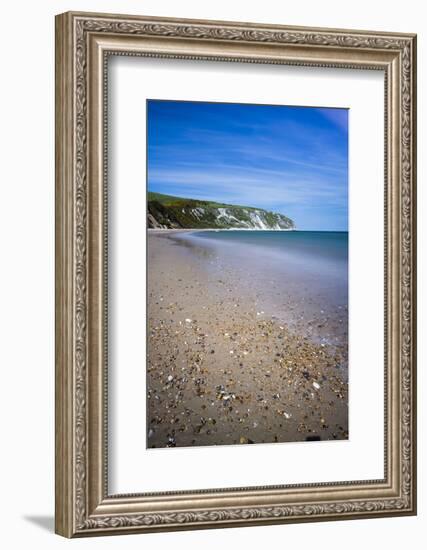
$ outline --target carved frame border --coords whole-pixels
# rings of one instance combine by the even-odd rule
[[[275,26],[224,22],[200,21],[68,12],[56,17],[56,512],[56,532],[67,537],[151,531],[416,514],[416,474],[415,371],[416,349],[415,318],[416,267],[415,198],[416,39],[414,35]],[[106,59],[110,54],[184,58],[256,63],[281,63],[311,66],[381,69],[385,72],[386,89],[385,104],[386,128],[385,151],[387,196],[390,206],[386,229],[388,266],[386,323],[389,337],[387,374],[385,480],[342,483],[135,495],[108,495],[106,479],[106,425],[104,308],[105,238],[105,191],[101,190],[106,178],[105,89]]]

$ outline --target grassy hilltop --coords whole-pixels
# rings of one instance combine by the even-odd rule
[[[225,204],[212,201],[206,201],[173,196],[148,191],[147,212],[148,228],[173,228],[228,229],[267,229],[284,230],[295,229],[294,222],[289,218],[281,214],[254,207]]]

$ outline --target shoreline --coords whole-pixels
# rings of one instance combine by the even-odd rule
[[[155,230],[149,230],[148,314],[149,318],[147,381],[147,447],[162,447],[342,439],[348,439],[347,383],[346,358],[340,350],[314,342],[309,336],[260,309],[256,294],[250,289],[242,291],[242,283],[227,263],[223,265],[216,249],[190,242],[197,239],[165,239],[157,237],[204,230]]]
[[[280,229],[268,228],[270,229],[250,228],[243,228],[239,227],[233,228],[147,228],[148,234],[160,234],[170,232],[187,232],[210,231],[214,232],[229,231],[243,231],[266,232],[275,232],[279,233],[286,232],[297,232],[304,233],[302,232],[329,233],[348,233],[348,231],[342,230],[304,230],[296,228]]]
[[[234,228],[147,228],[148,234],[157,234],[180,233],[203,232],[212,232],[231,231],[229,232],[238,231],[245,231],[274,232],[280,233],[285,232],[293,232],[300,231],[295,228],[285,229],[275,229],[245,228],[238,227]]]

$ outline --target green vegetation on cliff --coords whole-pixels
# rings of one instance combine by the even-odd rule
[[[271,212],[259,208],[226,204],[209,201],[198,200],[172,196],[148,191],[147,214],[148,228],[172,228],[229,229],[233,228],[248,229],[265,229],[284,230],[295,229],[294,221],[282,214]]]

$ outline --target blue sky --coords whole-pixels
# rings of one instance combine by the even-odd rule
[[[348,230],[348,110],[341,109],[193,102],[147,100],[148,122],[148,189],[152,191],[184,197],[257,207],[282,213],[292,218],[300,230]]]

